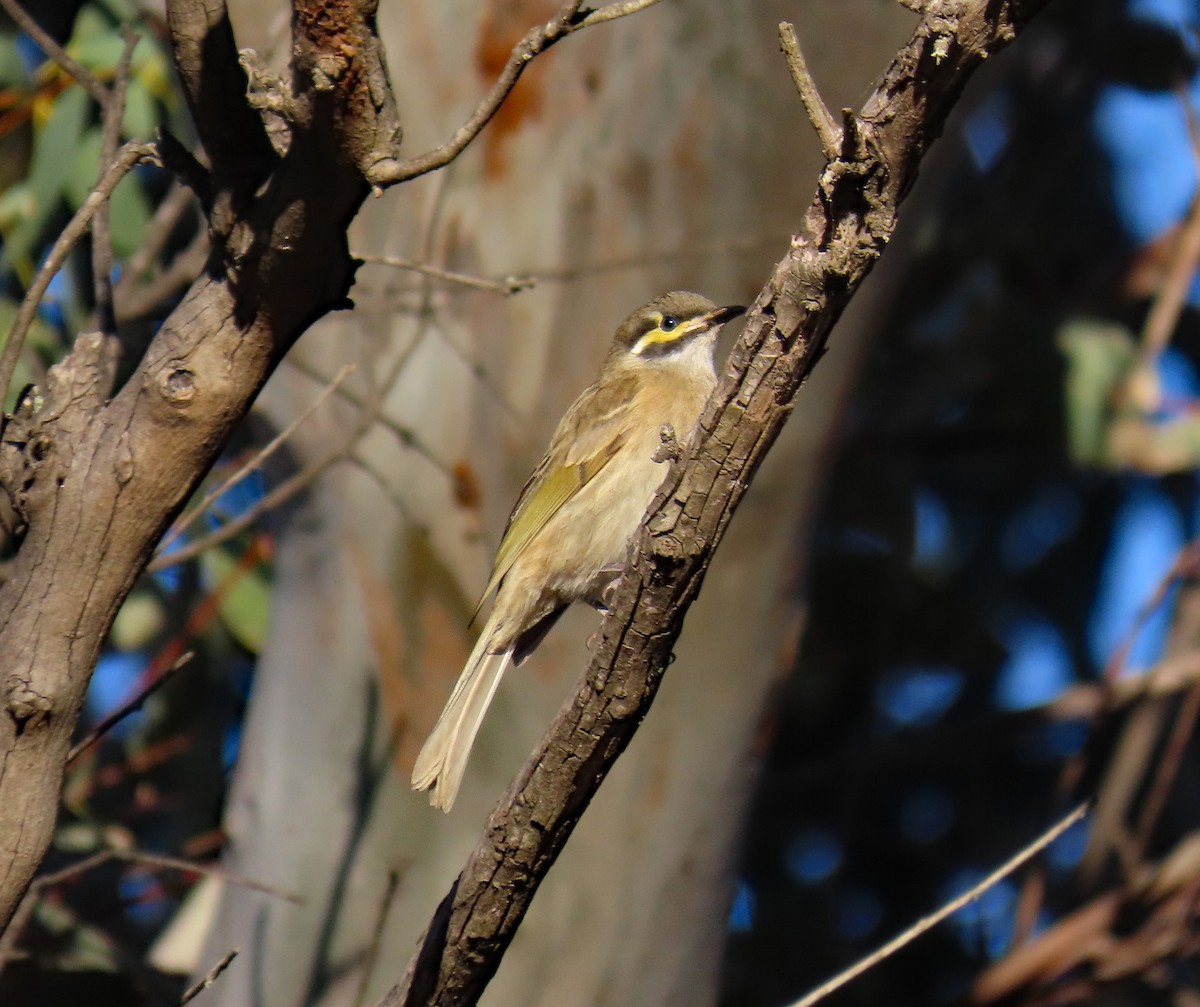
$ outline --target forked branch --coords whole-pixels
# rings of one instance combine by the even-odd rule
[[[551,20],[530,30],[513,49],[497,80],[467,121],[447,142],[423,154],[400,161],[391,152],[366,168],[367,179],[375,186],[382,187],[411,179],[444,166],[459,156],[491,120],[514,87],[529,64],[558,41],[581,29],[636,13],[654,5],[660,0],[622,0],[585,13],[581,11],[583,0],[572,0],[562,7]]]

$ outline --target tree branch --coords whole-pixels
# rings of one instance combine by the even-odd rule
[[[129,143],[120,150],[95,187],[56,240],[24,298],[0,356],[0,404],[5,401],[29,329],[36,315],[39,304],[54,277],[72,250],[83,236],[99,208],[105,204],[121,180],[138,162],[155,160],[158,154],[153,144]]]
[[[562,849],[587,804],[649,710],[689,606],[699,590],[712,553],[760,463],[792,409],[796,394],[822,353],[829,330],[886,245],[895,226],[898,207],[912,186],[921,157],[935,140],[968,78],[986,57],[1004,47],[1048,0],[1017,0],[1000,6],[987,0],[939,3],[937,17],[927,13],[857,116],[849,116],[840,158],[824,168],[804,226],[759,296],[682,464],[674,467],[652,507],[635,546],[582,683],[489,818],[481,840],[433,918],[403,979],[381,1001],[382,1007],[474,1004],[494,973],[539,884]]]
[[[120,140],[133,52],[140,37],[126,26],[122,32],[124,44],[113,84],[102,105],[102,133],[97,184],[102,183],[107,167],[115,158]],[[98,206],[92,222],[92,263],[96,324],[100,330],[110,335],[115,333],[116,323],[113,305],[112,252],[107,200]]]
[[[898,951],[971,902],[1022,866],[1051,844],[1086,814],[1089,805],[1085,803],[1078,806],[975,885],[947,902],[934,912],[922,918],[892,939],[845,970],[819,986],[794,1003],[791,1007],[812,1007],[848,983]]]
[[[0,0],[0,6],[49,58],[57,64],[88,92],[103,108],[108,100],[109,92],[105,85],[86,68],[77,62],[16,0]]]
[[[782,50],[785,55],[792,78],[810,121],[820,141],[826,160],[831,161],[837,158],[841,149],[842,135],[833,117],[820,96],[818,88],[807,67],[793,25],[788,22],[780,22],[778,29]]]
[[[201,140],[217,175],[245,172],[251,181],[275,161],[276,156],[260,117],[247,100],[248,81],[238,55],[224,0],[168,0],[166,15],[172,49],[181,82]]]
[[[194,490],[280,360],[309,324],[346,303],[355,268],[346,244],[346,229],[371,189],[358,168],[366,150],[395,135],[396,117],[369,1],[294,0],[293,34],[297,116],[287,159],[278,158],[244,92],[245,82],[222,0],[169,0],[168,20],[182,79],[214,168],[204,190],[211,250],[204,270],[157,332],[117,393],[112,395],[113,340],[87,332],[7,420],[0,442],[0,482],[26,526],[0,589],[0,926],[6,926],[28,886],[53,834],[64,765],[73,729],[96,659],[121,603],[145,566],[155,544]],[[63,235],[25,301],[0,362],[0,387],[8,385],[30,319],[52,271],[125,170],[154,148],[127,145]],[[338,85],[322,92],[321,80]]]
[[[582,0],[572,0],[562,7],[551,20],[530,30],[514,48],[507,63],[493,86],[464,125],[445,143],[423,154],[404,160],[397,160],[391,151],[380,152],[379,159],[365,167],[366,175],[373,185],[381,187],[411,179],[444,166],[459,156],[491,120],[531,62],[557,42],[578,30],[639,12],[655,4],[659,0],[626,0],[610,4],[581,16]]]

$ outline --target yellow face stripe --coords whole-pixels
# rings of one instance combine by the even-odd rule
[[[661,328],[662,316],[659,315],[659,325],[651,329],[639,338],[630,351],[634,355],[639,355],[652,345],[667,344],[677,341],[705,328],[711,323],[708,315],[703,315],[681,321],[669,331],[665,331]]]

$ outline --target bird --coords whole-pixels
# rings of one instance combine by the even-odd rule
[[[620,324],[595,382],[582,392],[559,421],[544,457],[527,480],[508,519],[476,617],[494,590],[495,602],[444,710],[416,759],[412,776],[413,790],[430,790],[430,804],[448,813],[455,801],[476,735],[508,663],[521,664],[570,604],[580,600],[604,611],[606,593],[620,576],[631,541],[664,477],[663,447],[691,434],[716,383],[714,348],[722,325],[747,310],[742,305],[720,306],[700,294],[672,290],[637,309]]]

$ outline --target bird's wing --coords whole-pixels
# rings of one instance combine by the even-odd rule
[[[634,388],[630,381],[610,381],[603,386],[593,385],[580,396],[560,421],[545,457],[527,481],[511,514],[495,558],[491,578],[476,609],[476,614],[516,561],[550,519],[603,469],[624,443]]]

